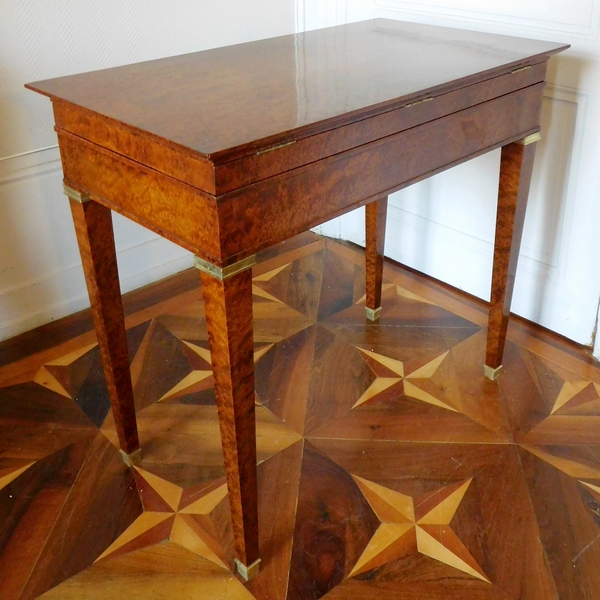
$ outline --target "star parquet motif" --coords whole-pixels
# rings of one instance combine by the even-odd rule
[[[363,404],[376,402],[391,397],[402,395],[457,412],[446,398],[442,399],[427,391],[425,380],[429,380],[446,357],[447,352],[409,373],[404,363],[362,348],[357,348],[366,360],[376,377],[372,384],[362,395],[356,403],[353,408]],[[438,391],[437,396],[443,396],[443,392]]]
[[[546,600],[600,597],[600,370],[552,347],[509,340],[503,374],[497,383],[482,378],[486,310],[395,268],[386,268],[381,317],[376,323],[365,319],[364,255],[350,248],[312,235],[276,252],[267,251],[254,269],[253,292],[261,573],[246,584],[233,573],[234,551],[202,294],[195,288],[130,318],[128,341],[142,455],[141,465],[129,469],[121,460],[97,346],[89,336],[33,358],[0,391],[0,599],[13,600],[128,597],[149,599],[198,597],[269,600],[434,599]]]
[[[419,552],[483,580],[488,581],[481,569],[449,526],[472,479],[443,488],[418,500],[356,476],[355,480],[381,522],[379,527],[351,572],[350,576],[374,569],[391,560],[402,558],[410,553]]]
[[[228,570],[228,553],[223,548],[230,548],[232,541],[231,531],[227,530],[219,531],[219,526],[227,521],[229,506],[227,501],[227,486],[225,480],[218,480],[188,491],[185,498],[182,498],[184,489],[135,466],[134,473],[138,490],[145,510],[113,543],[97,560],[119,555],[144,546],[148,546],[168,539]]]
[[[598,434],[600,423],[600,381],[594,368],[578,368],[577,363],[568,357],[562,363],[527,352],[515,345],[509,345],[504,366],[510,365],[515,376],[500,383],[501,391],[506,398],[507,414],[517,442],[529,445],[534,444],[580,443],[595,444],[599,442]]]
[[[600,445],[564,446],[557,445],[545,446],[534,446],[524,445],[521,449],[521,458],[540,529],[541,540],[552,553],[551,565],[560,597],[566,597],[576,589],[582,598],[593,598],[599,588],[600,578],[595,567],[600,559],[600,455]],[[570,535],[557,543],[557,531],[569,531]],[[565,565],[569,565],[568,577],[561,576]]]

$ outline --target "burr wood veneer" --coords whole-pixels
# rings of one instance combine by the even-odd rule
[[[255,253],[333,217],[367,204],[367,316],[378,318],[387,194],[495,148],[503,147],[486,370],[488,377],[496,377],[501,364],[520,239],[539,123],[547,60],[566,45],[383,20],[374,20],[29,84],[29,88],[52,98],[67,193],[71,203],[119,438],[123,452],[133,459],[138,443],[109,208],[194,252],[201,270],[239,570],[248,579],[259,567],[252,341],[251,267]]]

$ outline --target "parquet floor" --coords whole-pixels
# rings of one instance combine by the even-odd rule
[[[141,467],[128,470],[119,455],[93,333],[84,333],[0,368],[0,600],[61,599],[326,599],[586,600],[600,597],[600,368],[575,349],[516,321],[511,325],[504,371],[498,383],[483,379],[486,306],[391,265],[386,265],[382,318],[375,324],[365,321],[363,253],[310,234],[263,255],[253,274],[262,572],[245,586],[232,572],[233,546],[201,292],[195,288],[128,316],[129,345],[143,452]]]

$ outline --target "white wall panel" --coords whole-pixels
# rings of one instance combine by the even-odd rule
[[[400,12],[406,15],[421,17],[431,16],[437,18],[443,17],[448,20],[470,21],[482,27],[487,23],[496,25],[503,23],[514,29],[519,28],[552,34],[563,33],[570,36],[591,39],[597,38],[600,17],[597,0],[530,0],[525,2],[521,0],[494,0],[483,3],[479,0],[438,0],[432,1],[375,0],[375,8]]]
[[[0,0],[0,340],[86,307],[88,303],[67,200],[62,194],[62,181],[50,100],[23,88],[26,82],[173,55],[294,32],[296,20],[295,0],[223,0],[216,2],[205,0],[105,0],[101,2],[90,0]],[[187,252],[117,215],[114,220],[122,288],[127,291],[191,266],[193,260]]]
[[[600,250],[598,190],[600,186],[600,22],[600,0],[532,0],[528,2],[513,0],[490,0],[484,3],[473,0],[349,0],[345,3],[348,20],[358,13],[361,18],[384,17],[519,36],[542,38],[573,44],[569,51],[554,58],[550,62],[542,116],[542,141],[538,146],[512,309],[516,313],[583,344],[592,344],[595,334],[600,296],[600,270],[597,265]],[[482,298],[489,299],[499,155],[496,151],[391,196],[386,247],[388,256]],[[360,210],[323,225],[318,229],[326,234],[364,244],[364,211]],[[595,353],[600,359],[600,340],[596,345]]]
[[[41,324],[83,309],[89,304],[67,199],[62,193],[62,173],[57,148],[51,148],[0,162],[0,285],[0,339],[5,339]],[[192,264],[188,253],[114,213],[114,222],[122,291],[129,291],[188,267]]]

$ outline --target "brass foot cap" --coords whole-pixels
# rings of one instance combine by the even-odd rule
[[[138,465],[141,461],[141,449],[138,449],[132,453],[128,454],[121,449],[120,452],[124,463],[129,467],[133,467],[134,465]]]
[[[382,309],[382,307],[379,307],[375,309],[372,309],[368,307],[366,307],[366,313],[367,319],[371,320],[372,321],[376,321],[380,317]]]
[[[484,373],[485,377],[492,381],[494,381],[498,379],[503,366],[501,365],[496,368],[493,368],[487,365],[484,365]]]
[[[235,557],[234,561],[236,565],[238,572],[245,581],[248,581],[255,577],[259,573],[261,559],[260,558],[254,561],[251,565],[247,566],[243,564]]]

